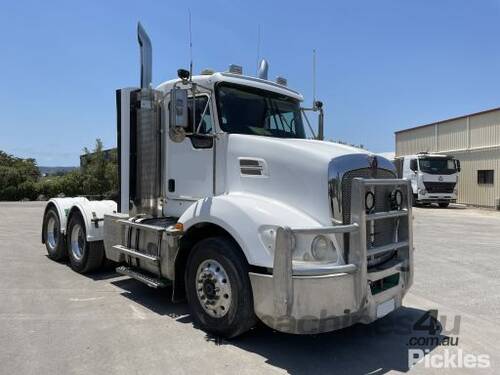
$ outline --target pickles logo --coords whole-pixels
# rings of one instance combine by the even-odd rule
[[[440,316],[438,321],[438,310],[429,310],[419,319],[414,323],[413,330],[425,332],[428,335],[411,337],[408,341],[408,368],[410,369],[417,364],[422,363],[425,368],[488,368],[491,366],[489,354],[478,354],[466,353],[461,349],[458,348],[461,316],[454,316],[453,325],[450,330],[446,323],[447,319],[446,315]],[[430,349],[422,348],[422,346],[441,348],[432,353]]]
[[[423,362],[425,368],[488,368],[491,366],[489,354],[479,354],[465,353],[460,349],[456,350],[444,349],[439,353],[431,353],[429,349],[409,349],[408,354],[408,368],[410,369],[418,363]]]

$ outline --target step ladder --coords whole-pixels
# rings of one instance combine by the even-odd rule
[[[125,238],[126,244],[116,244],[112,248],[124,255],[127,260],[128,265],[124,265],[116,268],[116,272],[122,275],[128,276],[141,282],[153,288],[163,288],[171,285],[168,275],[162,275],[162,257],[166,256],[162,251],[162,244],[167,247],[163,236],[174,232],[174,230],[162,225],[153,225],[144,223],[139,221],[125,220],[116,220],[121,225],[125,227]],[[148,252],[141,251],[138,247],[139,245],[139,236],[140,232],[148,232],[152,241],[156,246],[156,251]]]
[[[143,283],[152,288],[158,289],[159,288],[164,288],[170,286],[171,282],[165,279],[159,278],[144,271],[133,267],[127,266],[121,266],[116,268],[116,272],[122,275],[130,277]]]

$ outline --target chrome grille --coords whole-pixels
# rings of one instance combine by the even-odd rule
[[[343,224],[350,224],[351,208],[350,206],[351,202],[351,194],[352,180],[357,177],[364,178],[396,178],[395,174],[391,171],[383,169],[377,169],[375,175],[371,168],[363,168],[350,171],[344,174],[342,181],[342,206]],[[387,200],[380,197],[376,193],[376,203],[377,205],[376,210],[383,211],[385,207],[381,207],[382,204],[387,204]]]
[[[453,193],[455,186],[455,182],[432,182],[424,181],[424,185],[428,193]]]
[[[365,178],[391,179],[396,177],[394,173],[388,170],[382,169],[377,169],[374,174],[373,169],[367,168],[351,170],[345,174],[342,180],[342,206],[343,220],[344,224],[349,224],[351,220],[351,191],[353,179],[358,177]],[[395,223],[393,219],[378,220],[372,224],[368,222],[366,228],[367,249],[377,247],[389,244],[394,241],[394,237]],[[390,202],[388,198],[389,192],[383,188],[378,188],[374,190],[375,198],[375,212],[390,211]],[[394,252],[377,255],[368,261],[369,267],[382,263],[393,256]],[[349,241],[346,239],[345,243],[348,247]]]

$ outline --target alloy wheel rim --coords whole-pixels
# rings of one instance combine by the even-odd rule
[[[83,256],[85,245],[85,236],[82,228],[80,224],[77,224],[73,226],[70,237],[71,251],[74,257],[78,260],[80,260]]]
[[[232,299],[232,294],[231,285],[226,271],[219,262],[212,259],[209,259],[202,262],[199,266],[196,274],[195,285],[199,302],[206,313],[213,318],[221,318],[226,315],[230,307]]]
[[[56,220],[53,216],[50,216],[47,223],[46,236],[47,242],[51,250],[53,250],[56,248],[58,239],[59,237],[59,228],[58,224]]]

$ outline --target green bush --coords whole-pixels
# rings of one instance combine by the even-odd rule
[[[94,150],[90,151],[85,147],[84,164],[82,170],[75,170],[66,174],[46,177],[41,177],[35,160],[18,158],[0,151],[0,200],[12,201],[25,199],[34,200],[41,195],[47,198],[55,197],[62,194],[66,196],[90,196],[94,198],[115,197],[118,189],[117,158],[116,149],[104,154],[102,141],[97,138]]]

